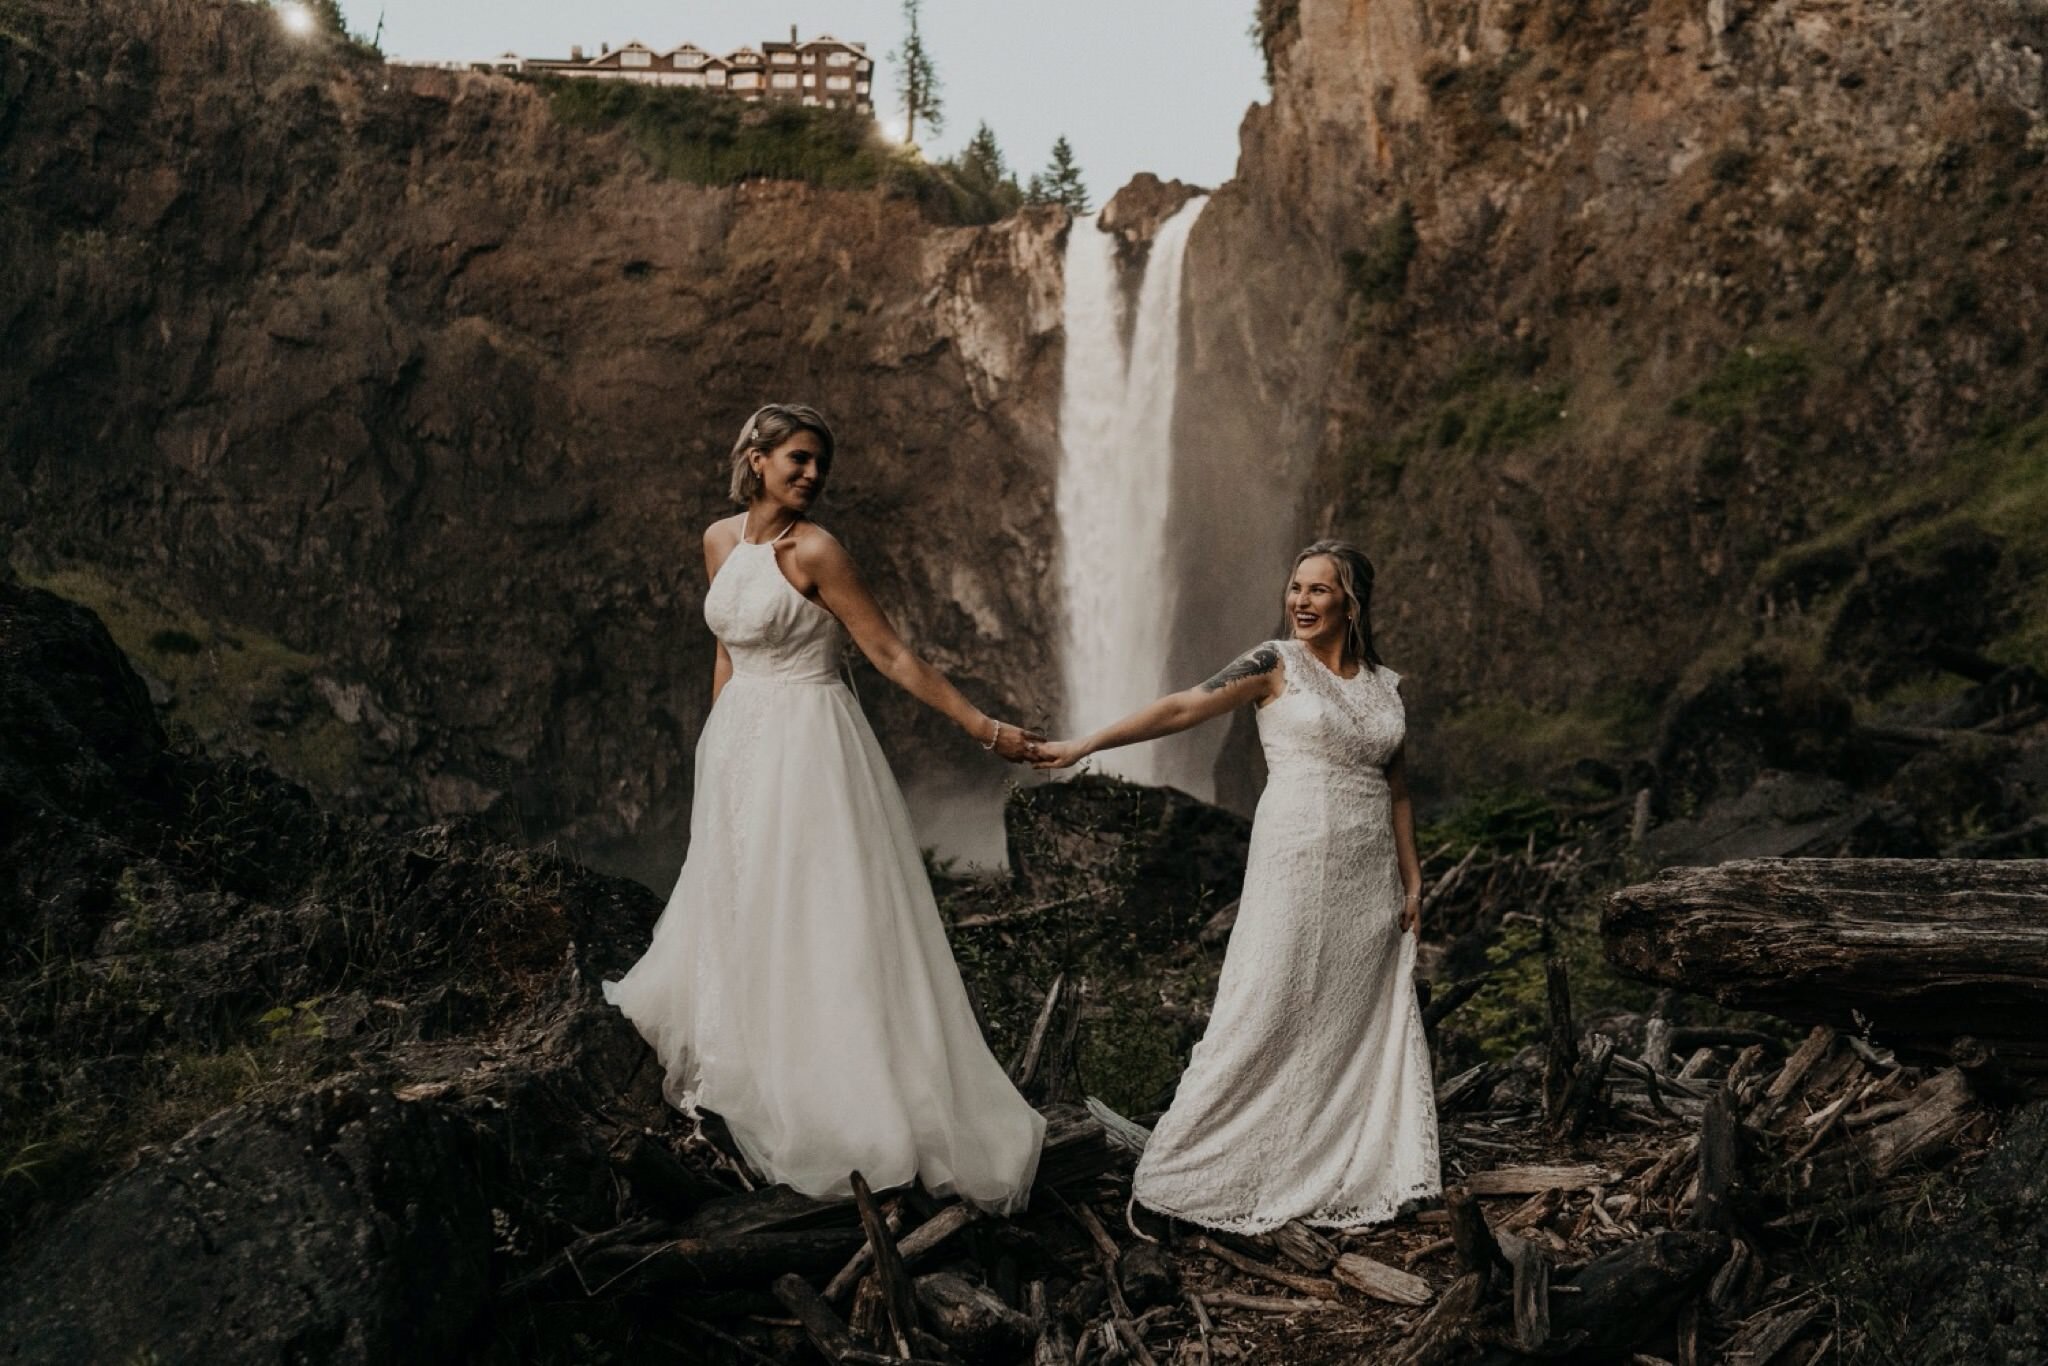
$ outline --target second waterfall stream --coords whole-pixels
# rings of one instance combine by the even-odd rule
[[[1073,223],[1065,253],[1065,341],[1057,498],[1066,622],[1063,654],[1067,734],[1087,734],[1181,683],[1165,677],[1182,567],[1169,563],[1168,521],[1173,509],[1174,469],[1173,422],[1179,365],[1182,270],[1187,239],[1207,199],[1197,196],[1159,226],[1130,317],[1116,259],[1118,238],[1089,219]],[[1100,770],[1141,783],[1171,782],[1206,800],[1213,794],[1205,763],[1174,762],[1192,743],[1205,752],[1215,747],[1186,736],[1110,751],[1092,762]]]

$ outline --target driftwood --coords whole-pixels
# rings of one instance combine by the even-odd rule
[[[814,1348],[836,1366],[937,1366],[917,1358],[905,1359],[863,1348],[854,1340],[848,1327],[801,1276],[791,1273],[778,1278],[773,1288],[776,1299],[799,1325]]]
[[[1276,1267],[1242,1254],[1213,1239],[1198,1235],[1187,1242],[1190,1248],[1210,1256],[1244,1274],[1299,1293],[1317,1298],[1334,1299],[1338,1294],[1336,1286],[1326,1280]]]
[[[1728,1256],[1730,1242],[1725,1236],[1710,1232],[1666,1230],[1600,1257],[1563,1282],[1572,1293],[1554,1296],[1551,1305],[1551,1341],[1587,1351],[1612,1351],[1630,1347],[1671,1321],[1682,1306],[1697,1296]]]
[[[829,1229],[720,1235],[712,1238],[681,1238],[650,1242],[627,1241],[619,1236],[631,1230],[613,1230],[577,1241],[532,1273],[506,1286],[508,1296],[579,1285],[585,1294],[626,1293],[661,1285],[679,1288],[716,1289],[760,1284],[784,1270],[823,1270],[840,1262],[861,1239],[855,1230]]]
[[[1013,1310],[990,1291],[960,1275],[947,1271],[917,1277],[914,1289],[921,1314],[937,1337],[974,1359],[1017,1354],[1037,1337],[1032,1320]]]
[[[895,1244],[865,1180],[859,1172],[853,1172],[850,1180],[872,1264],[869,1276],[874,1284],[899,1356],[911,1356],[910,1344],[919,1325],[914,1290]]]
[[[1360,1253],[1346,1253],[1339,1256],[1330,1269],[1332,1276],[1344,1285],[1371,1298],[1395,1304],[1417,1306],[1428,1303],[1434,1296],[1427,1280]]]
[[[2019,1083],[2032,1093],[2048,1093],[2048,860],[1751,860],[1677,871],[1614,894],[1602,919],[1607,955],[1617,968],[1643,979],[1707,992],[1726,1005],[1769,1010],[1790,1019],[1851,1027],[1860,1013],[1875,1037],[1916,1057],[1947,1062],[1951,1042],[1965,1035],[2001,1058]]]

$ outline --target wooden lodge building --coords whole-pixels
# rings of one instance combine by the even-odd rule
[[[488,70],[587,79],[625,80],[649,84],[702,88],[749,101],[791,102],[813,107],[846,107],[871,115],[873,63],[862,44],[823,35],[801,42],[793,25],[787,42],[772,41],[718,55],[688,43],[663,51],[633,40],[614,50],[606,44],[595,57],[574,46],[567,59],[518,57],[515,53],[482,65]]]

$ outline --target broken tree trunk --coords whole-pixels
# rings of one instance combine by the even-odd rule
[[[1706,993],[1728,1006],[1764,1009],[1791,1019],[1856,1029],[1859,1013],[1876,1039],[1916,1058],[1947,1062],[1958,1036],[1971,1036],[1973,1051],[1991,1050],[2023,1089],[2048,1094],[2048,860],[1747,860],[1706,868],[1676,869],[1614,895],[1602,918],[1606,952],[1614,966],[1638,978]]]

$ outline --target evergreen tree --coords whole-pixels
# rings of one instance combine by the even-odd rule
[[[1062,135],[1055,142],[1049,164],[1045,170],[1034,175],[1026,192],[1026,201],[1033,204],[1060,204],[1076,215],[1086,215],[1090,210],[1087,191],[1068,140]]]
[[[984,121],[963,150],[949,164],[955,180],[972,202],[965,209],[969,221],[995,221],[1013,212],[1023,201],[1023,192],[1006,165],[992,130]]]
[[[940,80],[921,35],[920,16],[922,0],[901,0],[906,32],[901,47],[890,57],[897,65],[898,91],[903,103],[906,119],[906,142],[915,145],[918,124],[921,120],[935,136],[944,130]]]

